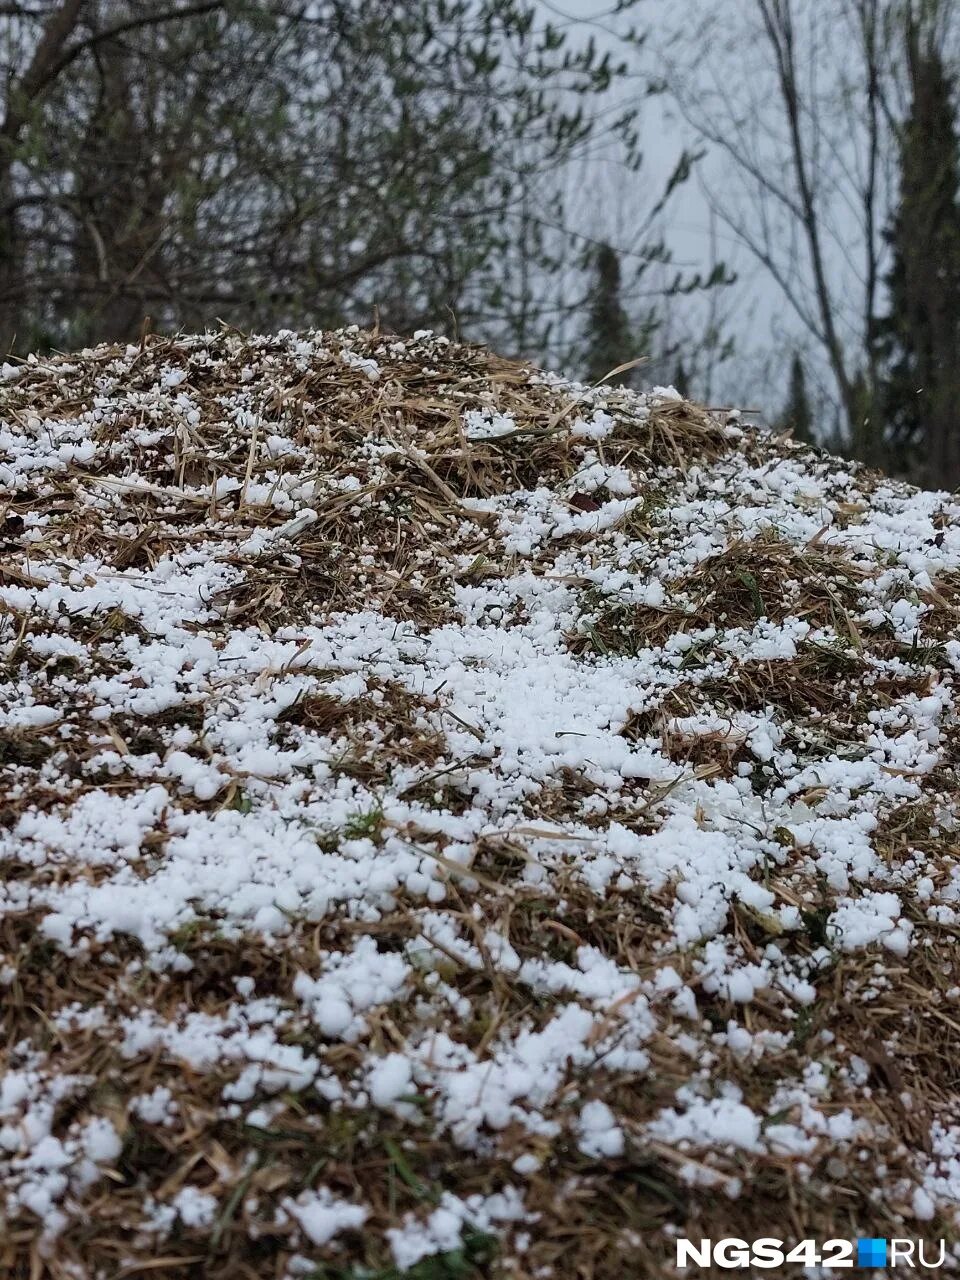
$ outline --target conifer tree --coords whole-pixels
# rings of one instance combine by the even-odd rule
[[[780,418],[780,427],[791,432],[794,439],[809,442],[813,440],[812,423],[812,413],[807,392],[805,373],[803,363],[798,353],[794,353],[791,363],[788,397]]]
[[[888,277],[889,311],[879,326],[878,346],[887,370],[879,396],[884,435],[891,465],[938,487],[960,486],[960,205],[957,198],[960,175],[953,84],[933,39],[909,18],[906,31],[912,102],[901,136],[899,203],[888,234],[894,257]]]
[[[617,252],[607,244],[601,244],[597,250],[594,265],[594,280],[591,294],[586,343],[585,376],[589,382],[598,382],[616,368],[639,355],[633,344],[631,325],[621,298],[621,268]]]

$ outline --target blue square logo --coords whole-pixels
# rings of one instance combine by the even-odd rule
[[[887,1260],[886,1238],[862,1238],[857,1241],[857,1265],[862,1268],[885,1268]]]

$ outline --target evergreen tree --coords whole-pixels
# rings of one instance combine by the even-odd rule
[[[674,389],[685,399],[690,399],[690,379],[681,357],[677,362],[672,382]]]
[[[889,233],[894,260],[887,280],[890,298],[889,313],[879,326],[878,349],[887,371],[879,397],[890,464],[899,470],[919,474],[936,487],[960,485],[960,206],[957,201],[960,166],[951,80],[932,38],[908,18],[907,37],[912,103],[901,137],[899,203]]]
[[[804,366],[798,353],[794,353],[791,363],[788,398],[780,418],[780,426],[792,433],[794,439],[809,442],[813,440],[812,423],[812,413],[807,393]]]
[[[621,299],[621,269],[617,252],[606,243],[598,247],[594,263],[594,282],[592,287],[586,343],[585,376],[589,382],[598,382],[615,368],[628,362],[639,354],[634,345],[630,322]]]

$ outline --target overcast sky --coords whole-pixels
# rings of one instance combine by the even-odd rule
[[[774,341],[771,330],[789,322],[777,289],[738,243],[730,230],[712,214],[703,187],[724,177],[721,158],[708,152],[691,179],[674,194],[661,224],[677,265],[705,272],[718,257],[735,271],[738,281],[717,301],[737,339],[737,357],[720,371],[711,390],[715,399],[739,403],[760,398],[759,406],[772,416],[782,408],[785,379],[778,368],[771,379],[765,367]],[[692,132],[681,120],[668,94],[645,97],[640,108],[644,163],[639,175],[628,175],[613,161],[607,163],[605,181],[582,184],[586,195],[572,210],[578,230],[607,238],[618,248],[629,250],[637,244],[636,229],[670,175],[685,144],[692,141]],[[640,79],[628,81],[619,91],[630,97],[643,87],[659,63],[658,51],[675,32],[684,30],[685,10],[692,10],[690,0],[642,0],[628,15],[615,17],[611,0],[538,0],[545,18],[585,39],[592,34],[601,45],[634,62]],[[630,23],[649,33],[646,54],[637,54],[616,37],[618,24]],[[704,303],[695,299],[679,306],[702,312]],[[744,0],[723,0],[725,4],[740,5]],[[782,332],[775,341],[782,347]]]

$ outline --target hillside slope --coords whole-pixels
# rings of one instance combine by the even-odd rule
[[[592,391],[426,334],[405,342],[358,332],[250,337],[227,331],[5,365],[0,393],[0,961],[0,1271],[11,1276],[318,1277],[612,1277],[673,1274],[674,1237],[943,1237],[960,1260],[960,871],[958,865],[960,502],[896,484],[657,392]]]

